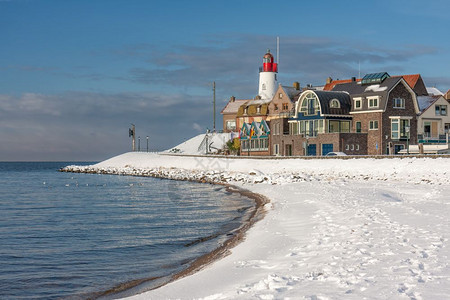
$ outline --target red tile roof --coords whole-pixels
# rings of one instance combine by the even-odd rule
[[[403,77],[403,78],[408,84],[411,88],[414,88],[416,86],[418,79],[419,81],[420,75],[421,74],[415,74],[411,75],[406,75],[392,76],[395,77]]]
[[[339,84],[348,83],[352,82],[352,79],[348,79],[344,80],[334,80],[330,83],[325,84],[324,88],[322,89],[325,91],[331,91],[334,87],[335,85]],[[357,82],[361,81],[361,79],[356,79]]]

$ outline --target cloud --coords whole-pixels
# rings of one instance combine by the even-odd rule
[[[68,92],[63,94],[46,95],[29,93],[18,96],[0,95],[0,151],[3,160],[98,160],[129,151],[131,146],[128,131],[131,122],[136,124],[137,135],[143,137],[150,136],[150,149],[164,150],[176,145],[183,139],[198,134],[199,129],[203,131],[212,124],[210,114],[209,99],[194,97],[184,94],[164,95],[152,93],[122,93],[112,94],[81,92]]]
[[[253,97],[257,93],[258,69],[262,62],[262,57],[267,48],[272,48],[272,53],[276,53],[275,44],[275,38],[271,36],[237,35],[206,37],[204,44],[196,45],[159,45],[137,45],[135,49],[130,48],[117,54],[143,59],[144,64],[140,67],[131,68],[123,80],[149,85],[164,85],[170,87],[187,86],[205,88],[205,83],[216,81],[218,89],[227,98],[232,95],[244,98]],[[281,38],[279,76],[282,83],[288,85],[295,81],[300,81],[304,86],[306,83],[323,84],[328,76],[335,78],[348,78],[358,75],[359,65],[365,73],[384,71],[395,73],[402,71],[401,64],[420,56],[429,55],[437,52],[436,48],[420,45],[407,45],[403,48],[395,47],[381,47],[349,40],[329,38],[301,36],[287,36]]]

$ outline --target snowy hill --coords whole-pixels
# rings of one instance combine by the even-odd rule
[[[197,155],[198,154],[206,154],[206,145],[209,144],[209,149],[208,153],[217,153],[224,148],[226,144],[232,137],[232,133],[210,133],[206,134],[201,134],[194,137],[172,148],[163,152]]]

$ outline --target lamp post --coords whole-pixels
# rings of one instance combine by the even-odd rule
[[[408,156],[410,154],[409,151],[409,146],[410,130],[410,126],[405,126],[405,130],[407,138],[407,152]]]
[[[138,138],[138,152],[140,152],[140,135]]]
[[[149,152],[149,136],[146,136],[147,146],[147,152]]]
[[[309,145],[308,142],[309,136],[307,133],[306,138],[306,144],[305,151],[305,155],[308,156],[308,149]]]

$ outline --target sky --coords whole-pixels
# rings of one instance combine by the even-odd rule
[[[276,38],[280,39],[278,81],[289,87],[295,80],[302,84],[324,85],[327,77],[338,79],[385,71],[392,75],[420,73],[427,86],[434,86],[444,92],[450,89],[450,42],[448,35],[450,24],[450,1],[385,0],[377,1],[217,1],[191,1],[171,0],[159,1],[125,0],[83,1],[61,0],[0,0],[0,161],[99,161],[131,150],[131,139],[127,134],[131,123],[136,124],[136,135],[141,137],[141,149],[146,149],[146,137],[149,136],[149,150],[162,150],[170,148],[213,127],[213,82],[216,81],[216,129],[222,129],[221,110],[232,95],[241,100],[254,98],[258,91],[258,69],[262,64],[262,57],[268,48],[276,54]]]

